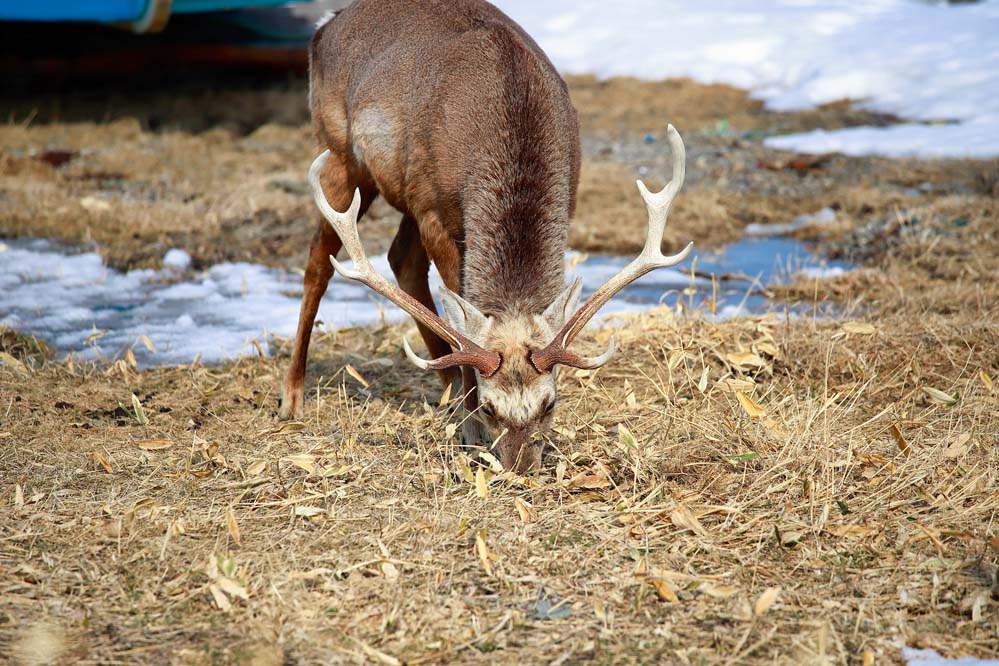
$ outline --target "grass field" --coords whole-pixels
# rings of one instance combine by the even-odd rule
[[[803,231],[824,253],[856,261],[859,270],[829,281],[798,280],[774,292],[781,304],[837,301],[848,315],[840,321],[768,318],[710,322],[704,305],[632,317],[581,337],[581,347],[596,348],[614,330],[621,352],[599,372],[563,372],[556,437],[542,473],[518,478],[455,446],[453,403],[404,359],[399,338],[412,326],[342,331],[313,339],[305,420],[277,423],[277,391],[291,342],[274,357],[135,372],[127,363],[88,365],[48,354],[43,344],[8,331],[0,339],[0,658],[16,664],[191,664],[464,663],[895,664],[902,646],[928,647],[950,656],[999,657],[999,163],[797,156],[765,150],[759,138],[767,133],[878,121],[845,103],[802,114],[774,114],[730,87],[578,78],[570,82],[584,123],[585,168],[572,246],[586,251],[630,251],[642,242],[644,223],[633,177],[666,180],[668,155],[655,135],[671,119],[688,142],[688,183],[669,222],[667,243],[722,244],[752,222],[783,222],[826,206],[838,210],[834,227]],[[301,267],[314,220],[303,174],[313,152],[300,82],[266,88],[59,99],[28,108],[23,100],[3,101],[10,122],[0,129],[0,234],[93,243],[115,267],[156,266],[167,248],[182,247],[202,266],[228,259]],[[396,217],[379,207],[361,233],[384,249]]]

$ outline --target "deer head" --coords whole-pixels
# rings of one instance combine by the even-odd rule
[[[351,271],[331,257],[335,269],[345,277],[362,282],[403,309],[450,344],[454,352],[430,361],[416,355],[407,340],[403,341],[406,354],[415,365],[426,370],[441,370],[457,366],[472,366],[478,381],[478,407],[465,422],[466,439],[490,443],[504,467],[522,473],[539,467],[546,436],[551,427],[557,399],[556,374],[558,365],[591,370],[605,365],[614,355],[613,336],[605,353],[587,358],[567,349],[575,337],[606,302],[627,285],[651,271],[680,264],[691,252],[693,243],[674,256],[662,255],[661,246],[669,209],[685,178],[685,148],[677,131],[670,124],[667,133],[673,155],[673,180],[659,193],[651,193],[640,180],[637,185],[649,211],[646,243],[640,255],[591,295],[577,311],[582,285],[580,278],[566,288],[542,313],[499,318],[484,314],[471,303],[443,286],[439,292],[446,319],[439,317],[377,272],[364,253],[356,227],[361,194],[358,190],[347,213],[333,211],[322,190],[319,175],[328,155],[328,150],[314,161],[309,176],[318,208],[336,230],[355,266]]]

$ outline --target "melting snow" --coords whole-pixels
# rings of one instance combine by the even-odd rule
[[[66,254],[44,240],[0,243],[0,324],[42,337],[60,352],[76,352],[86,358],[113,357],[132,347],[141,365],[187,363],[199,355],[208,363],[256,352],[254,341],[267,352],[270,335],[293,336],[297,325],[302,279],[295,274],[246,263],[226,263],[198,272],[187,270],[191,258],[178,249],[167,253],[162,271],[138,270],[125,273],[106,267],[98,253]],[[699,273],[740,273],[766,284],[774,274],[819,266],[819,262],[794,240],[750,239],[715,253],[700,253],[696,259]],[[331,329],[404,321],[406,315],[361,285],[335,277],[317,318]],[[672,298],[671,303],[692,284],[699,289],[695,305],[711,294],[711,280],[689,276],[689,261],[678,269],[656,271],[642,278],[609,303],[602,312],[604,316],[646,310]],[[769,308],[765,299],[751,289],[749,281],[722,282],[718,316],[730,316]],[[630,259],[620,257],[590,256],[573,269],[584,279],[584,295],[590,294]],[[392,275],[385,256],[371,260],[383,274]],[[136,342],[145,334],[157,349],[155,355]],[[435,271],[430,274],[434,291],[441,282]],[[577,255],[568,257],[571,264],[583,258]]]
[[[803,109],[844,98],[862,100],[865,107],[916,121],[959,121],[948,124],[907,124],[883,128],[857,128],[769,138],[772,147],[813,152],[840,151],[851,154],[879,153],[891,156],[948,157],[989,157],[999,154],[999,0],[957,5],[901,0],[718,0],[696,3],[679,0],[631,0],[611,6],[604,0],[495,0],[496,4],[518,22],[539,42],[559,69],[572,73],[593,73],[600,76],[629,75],[653,80],[684,76],[703,82],[721,82],[748,89],[777,110]]]
[[[902,653],[903,658],[906,659],[908,666],[999,666],[999,659],[980,659],[967,657],[953,660],[944,658],[935,651],[931,649],[925,649],[921,650],[910,648],[903,648]]]

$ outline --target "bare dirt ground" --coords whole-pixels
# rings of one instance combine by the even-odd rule
[[[788,304],[836,299],[854,316],[844,321],[752,319],[710,324],[694,310],[662,311],[621,323],[618,358],[601,371],[564,373],[556,437],[544,471],[525,479],[498,472],[448,437],[454,417],[436,385],[404,362],[398,328],[346,331],[314,339],[306,419],[289,425],[276,422],[276,390],[288,353],[215,367],[191,366],[136,372],[125,363],[85,367],[47,356],[43,344],[8,331],[0,342],[0,654],[14,663],[145,664],[496,663],[899,664],[901,646],[931,647],[949,655],[999,656],[999,410],[999,165],[995,162],[932,162],[780,154],[761,147],[766,133],[885,121],[845,103],[802,114],[774,114],[736,90],[719,86],[578,78],[570,82],[583,121],[586,161],[572,246],[587,251],[630,251],[643,242],[644,217],[632,180],[669,178],[662,130],[674,121],[688,144],[688,182],[669,221],[668,243],[724,244],[751,222],[782,222],[826,206],[837,209],[836,226],[802,231],[829,255],[850,257],[862,267],[838,280],[793,282],[775,295]],[[314,221],[303,174],[314,153],[300,81],[268,87],[3,100],[9,122],[0,129],[0,235],[45,237],[95,245],[115,267],[156,266],[166,249],[182,246],[202,265],[239,258],[292,268],[302,265]],[[361,230],[373,250],[387,246],[394,214],[381,207]],[[595,348],[611,331],[599,330],[581,341]]]

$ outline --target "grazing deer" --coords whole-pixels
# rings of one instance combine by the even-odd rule
[[[404,339],[405,354],[419,368],[439,371],[443,383],[464,391],[465,418],[461,437],[466,444],[492,445],[503,466],[521,473],[538,467],[556,403],[556,365],[592,369],[604,365],[614,353],[613,338],[606,353],[590,359],[568,350],[575,336],[613,295],[648,271],[681,263],[690,253],[692,244],[673,257],[660,252],[667,213],[684,179],[685,154],[682,141],[671,125],[667,133],[673,154],[673,181],[657,195],[637,183],[650,212],[645,251],[577,308],[582,281],[564,288],[568,222],[574,211],[580,168],[580,143],[577,117],[565,84],[537,44],[509,18],[484,0],[359,0],[320,27],[312,40],[310,95],[313,122],[322,153],[312,165],[308,177],[323,218],[312,242],[296,342],[284,387],[280,416],[286,419],[301,416],[307,351],[319,302],[335,269],[389,299],[414,318],[433,360],[419,358]],[[378,273],[366,257],[356,223],[379,193],[404,216],[388,255],[398,286]],[[429,262],[434,261],[444,284],[439,293],[446,318],[439,317],[428,284]],[[334,259],[342,246],[353,263],[351,270]]]

